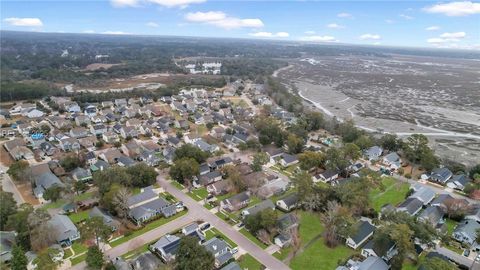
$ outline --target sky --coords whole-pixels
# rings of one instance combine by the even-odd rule
[[[267,39],[326,43],[337,43],[438,48],[480,49],[480,2],[470,1],[445,2],[427,1],[357,1],[307,1],[274,1],[270,0],[256,1],[174,0],[100,0],[70,1],[64,0],[38,1],[1,1],[0,30],[104,34],[162,35]]]

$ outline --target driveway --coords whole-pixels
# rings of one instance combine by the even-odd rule
[[[0,177],[2,181],[2,189],[7,192],[13,193],[13,197],[17,204],[18,205],[20,205],[25,202],[19,191],[11,178],[6,172],[9,168],[2,166],[4,165],[0,165],[0,170],[4,172],[0,175]]]

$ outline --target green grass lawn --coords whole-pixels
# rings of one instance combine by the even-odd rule
[[[69,214],[68,216],[73,223],[79,223],[87,219],[88,217],[89,211],[87,210],[85,211],[83,211],[75,213]]]
[[[450,237],[451,236],[454,230],[458,223],[455,221],[447,218],[445,224],[447,229],[447,233]]]
[[[218,202],[219,200],[219,202],[234,195],[233,193],[227,193],[222,195],[216,196]]]
[[[195,200],[198,201],[205,199],[208,195],[208,192],[205,187],[202,187],[202,188],[191,190],[193,191],[186,194],[188,195]]]
[[[55,202],[49,203],[42,206],[41,208],[46,210],[49,209],[62,208],[66,203],[67,205],[68,201],[64,199],[60,199]],[[94,192],[87,192],[75,196],[74,199],[75,201],[79,201],[91,198],[94,194]]]
[[[343,245],[340,245],[335,248],[328,248],[324,243],[322,237],[312,242],[310,246],[306,247],[302,253],[297,254],[297,256],[291,260],[290,267],[295,270],[312,269],[335,269],[339,261],[343,261],[355,253],[353,250]],[[300,223],[299,232],[303,246],[305,245],[318,236],[323,232],[323,226],[318,215],[314,213],[304,212],[300,212]]]
[[[249,254],[244,254],[246,255],[242,255],[237,261],[237,262],[242,269],[255,270],[261,270],[262,268],[262,264],[260,263],[254,258]]]
[[[181,184],[178,182],[174,180],[171,182],[172,185],[181,190],[183,190],[185,187]]]
[[[261,202],[262,201],[259,197],[253,196],[252,197],[251,195],[250,200],[247,207],[246,208],[253,206]]]
[[[84,261],[85,260],[87,255],[85,254],[82,255],[74,258],[71,258],[70,260],[72,265],[75,265]]]
[[[66,249],[65,251],[64,249],[64,257],[63,257],[64,259],[68,258],[73,255],[72,251],[70,249]]]
[[[292,251],[292,247],[285,247],[287,248],[283,248],[277,252],[273,254],[273,256],[282,261],[287,258],[288,254]]]
[[[243,234],[245,236],[251,241],[263,249],[267,248],[268,246],[262,242],[246,229],[244,228],[242,228],[239,232]]]
[[[118,239],[114,241],[109,243],[112,247],[118,246],[119,245],[149,231],[167,223],[186,214],[187,212],[188,211],[183,211],[169,218],[161,218],[148,223],[142,228],[133,232],[133,233],[127,236]]]
[[[205,232],[205,236],[206,240],[208,240],[214,237],[220,238],[227,242],[232,248],[237,247],[238,245],[215,228],[213,228]]]
[[[148,243],[136,249],[130,251],[122,255],[121,257],[125,259],[129,259],[146,252],[148,251],[149,244],[150,245],[153,243]]]
[[[372,201],[372,206],[376,211],[380,211],[381,207],[387,204],[391,204],[395,206],[402,202],[405,198],[405,197],[409,190],[409,185],[406,183],[402,183],[392,178],[384,178],[382,182],[384,185],[384,192],[378,188],[375,189],[370,192],[370,197]]]
[[[203,206],[207,209],[209,210],[214,208],[215,207],[208,203],[205,203]]]
[[[78,241],[77,241],[72,244],[72,248],[76,256],[77,255],[87,251],[88,249],[88,247]]]

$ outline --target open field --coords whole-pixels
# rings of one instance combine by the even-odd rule
[[[388,57],[350,56],[332,57],[328,56],[315,58],[314,61],[291,61],[290,68],[279,71],[278,77],[293,88],[297,89],[300,95],[313,106],[330,116],[335,116],[341,119],[353,119],[358,127],[374,132],[391,132],[403,137],[416,133],[422,133],[428,136],[438,155],[471,164],[480,158],[480,94],[478,90],[480,79],[480,61],[440,58],[391,55]]]
[[[381,207],[386,204],[390,204],[394,206],[398,205],[400,203],[405,200],[405,197],[409,190],[409,185],[406,183],[400,182],[394,179],[390,178],[383,178],[382,182],[384,186],[384,190],[380,190],[378,187],[370,192],[370,196],[372,201],[372,206],[376,211],[380,211]]]

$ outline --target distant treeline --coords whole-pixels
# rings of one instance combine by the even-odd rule
[[[22,82],[12,82],[2,81],[0,85],[0,100],[3,102],[8,101],[23,100],[43,98],[43,97],[59,95],[63,94],[64,92],[53,85],[45,83],[39,82],[26,83]]]

